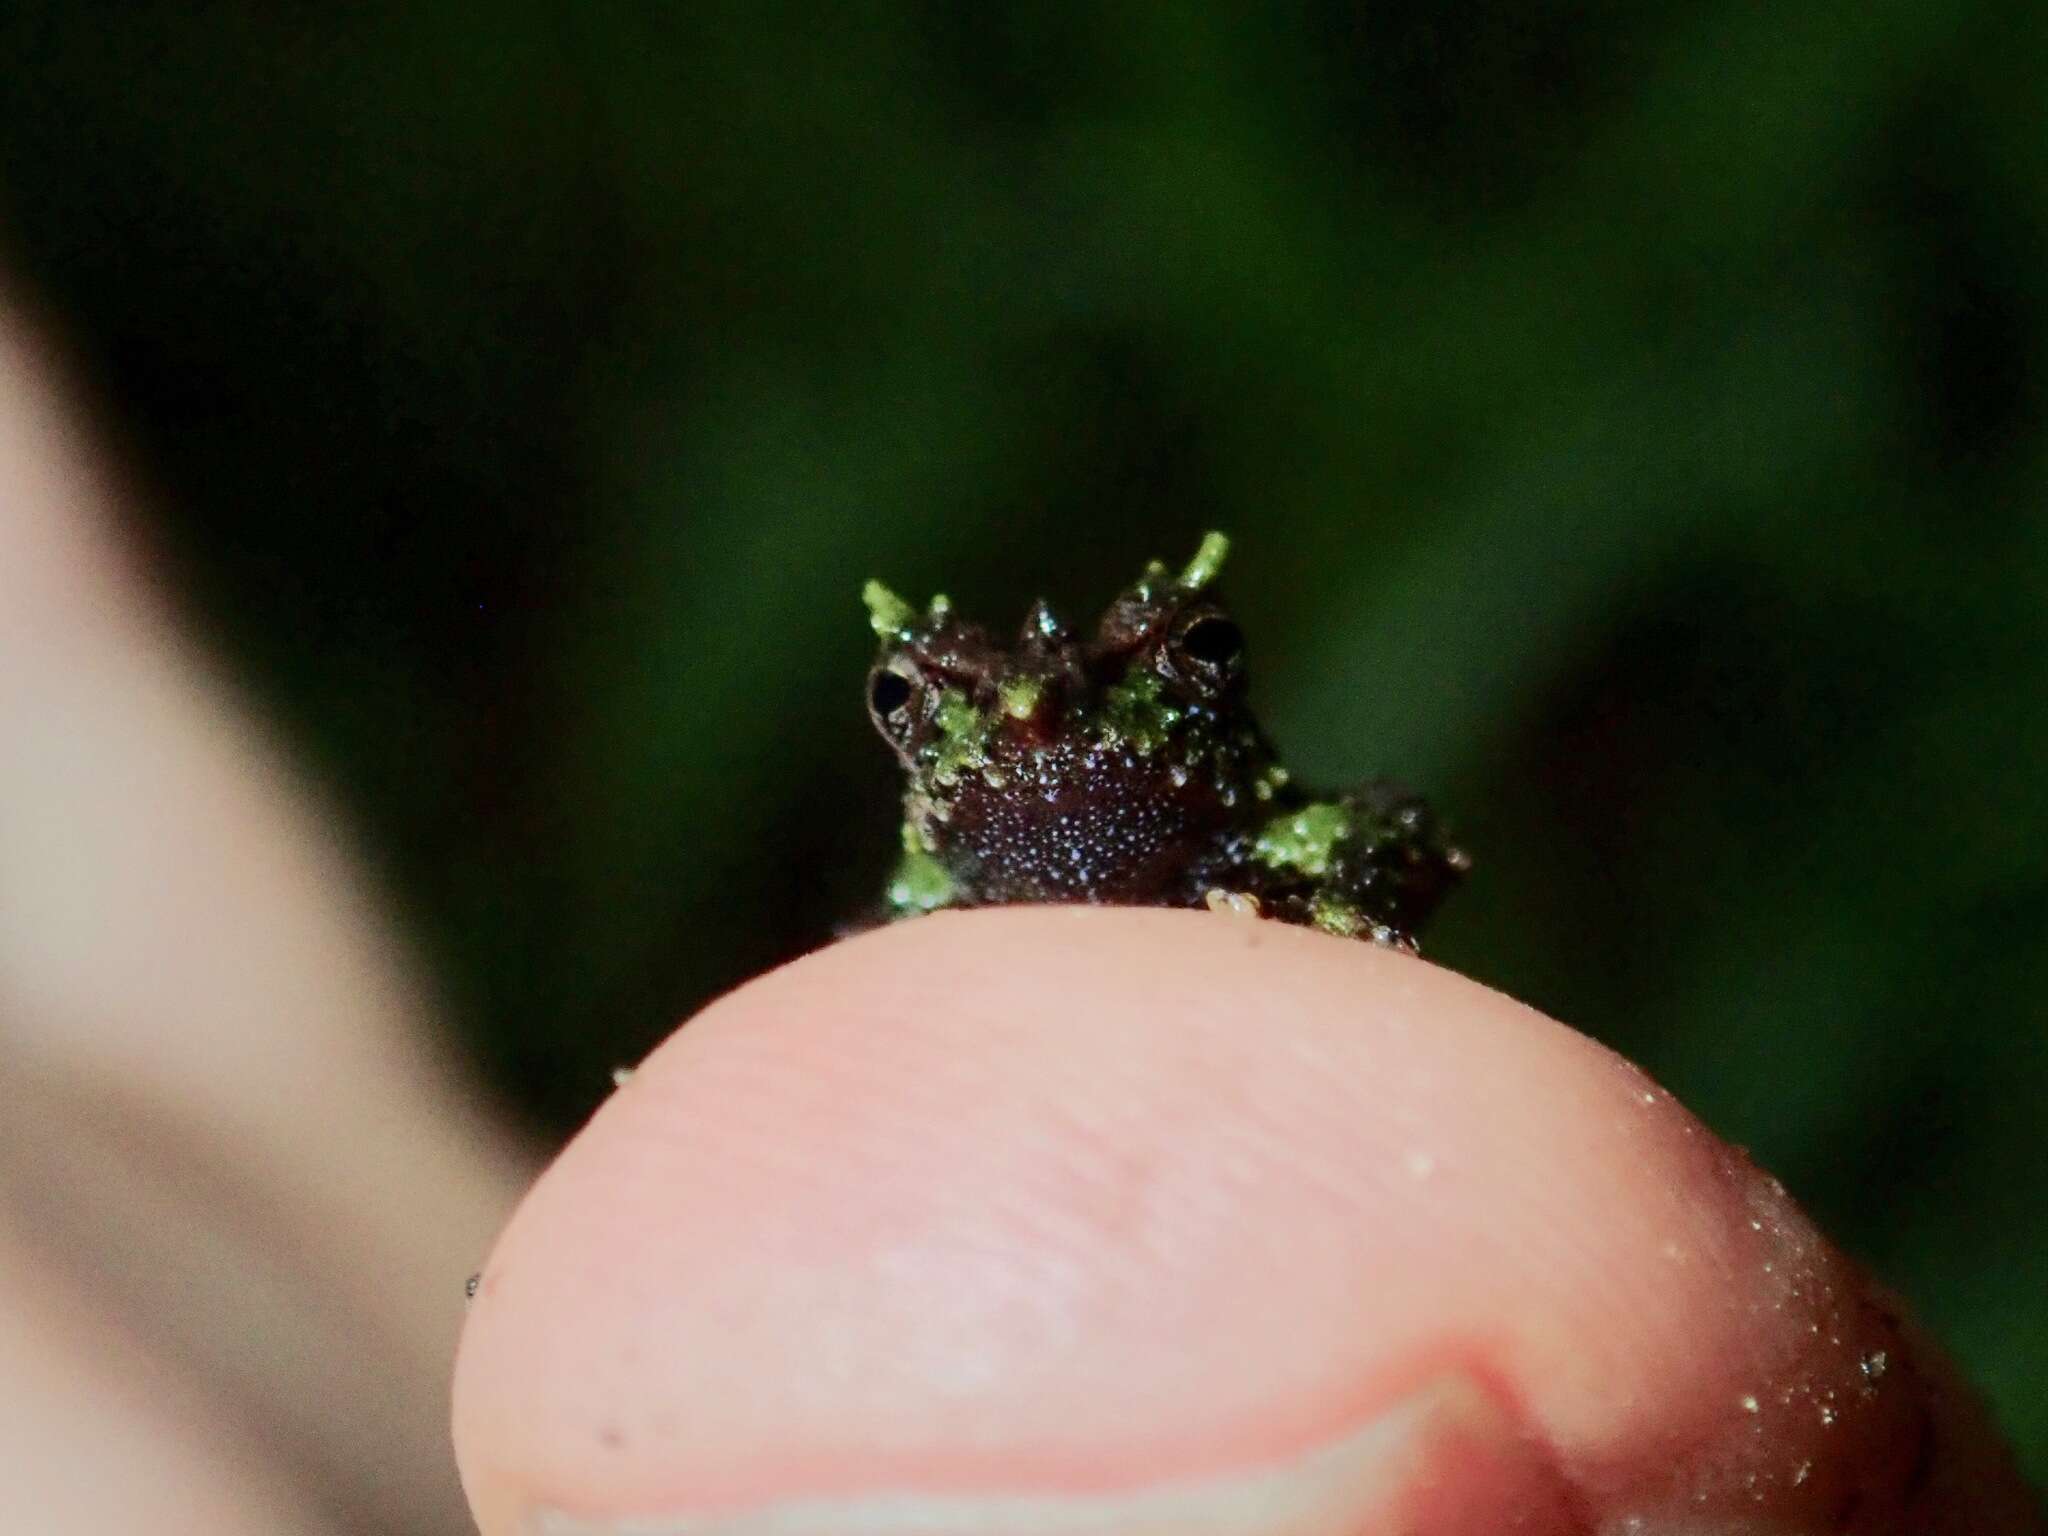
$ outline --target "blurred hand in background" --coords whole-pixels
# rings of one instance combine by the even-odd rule
[[[486,1112],[427,1029],[433,1008],[347,849],[244,702],[181,630],[117,506],[118,490],[13,309],[0,309],[0,1478],[0,1529],[31,1536],[147,1530],[232,1535],[466,1530],[446,1443],[446,1378],[468,1274],[532,1168],[532,1152]]]

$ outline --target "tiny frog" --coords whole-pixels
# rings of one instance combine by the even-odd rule
[[[1213,532],[1178,574],[1155,561],[1107,607],[1090,637],[1079,636],[1042,600],[1032,607],[1013,646],[1002,646],[936,596],[921,613],[876,581],[863,594],[881,650],[867,681],[869,715],[906,770],[901,858],[886,892],[888,916],[908,917],[935,909],[1033,902],[1159,905],[1255,914],[1414,951],[1421,926],[1470,866],[1422,800],[1385,781],[1325,797],[1296,788],[1246,705],[1245,637],[1212,589],[1228,543]]]

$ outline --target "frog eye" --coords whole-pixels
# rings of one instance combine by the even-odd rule
[[[1241,676],[1244,663],[1244,635],[1238,624],[1220,611],[1206,608],[1185,616],[1175,625],[1168,642],[1168,658],[1176,673],[1215,692],[1221,692]]]
[[[922,714],[921,706],[926,684],[913,665],[902,657],[876,667],[870,675],[868,686],[868,706],[871,717],[879,733],[895,746],[902,747],[908,744],[915,733]]]

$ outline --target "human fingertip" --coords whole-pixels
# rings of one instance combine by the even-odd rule
[[[1346,1531],[1571,1530],[2006,1535],[2038,1529],[1990,1422],[1780,1187],[1636,1070],[1577,1034],[1469,981],[1406,958],[1298,931],[1183,913],[1021,909],[924,920],[850,941],[729,994],[655,1053],[523,1204],[488,1265],[470,1316],[455,1391],[455,1434],[466,1487],[486,1533],[1147,1530],[1112,1498],[1209,1492],[1278,1473],[1307,1448],[1350,1445],[1451,1372],[1475,1393],[1414,1414],[1409,1475],[1243,1529],[1303,1534],[1337,1508]]]

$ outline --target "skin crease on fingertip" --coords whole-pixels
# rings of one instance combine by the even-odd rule
[[[1339,1438],[1430,1378],[1462,1373],[1520,1419],[1604,1520],[1641,1514],[1851,1529],[1875,1468],[1910,1468],[1918,1422],[1896,1328],[1773,1185],[1619,1057],[1499,995],[1413,958],[1274,924],[1204,913],[1034,908],[929,917],[828,948],[720,999],[651,1057],[539,1181],[488,1261],[458,1361],[454,1426],[466,1487],[486,1532],[511,1531],[534,1505],[590,1517],[693,1516],[880,1489],[1109,1491],[1164,1485],[1278,1463]],[[1873,1386],[1867,1361],[1890,1346],[1895,1385]]]
[[[913,1492],[783,1503],[705,1519],[591,1522],[541,1509],[527,1521],[533,1536],[910,1536],[915,1533],[986,1536],[1359,1536],[1362,1532],[1423,1533],[1433,1536],[1574,1536],[1584,1528],[1571,1491],[1535,1444],[1473,1383],[1451,1376],[1436,1379],[1349,1436],[1280,1464],[1197,1480],[1122,1492],[935,1495]]]

